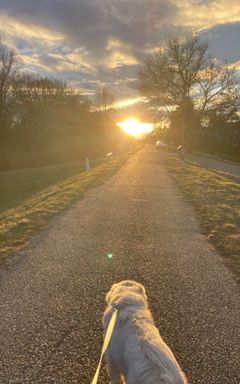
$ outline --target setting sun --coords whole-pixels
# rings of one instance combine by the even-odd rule
[[[136,118],[128,118],[128,119],[118,123],[117,125],[126,133],[132,136],[139,137],[152,132],[153,128],[153,124],[151,123],[143,123],[139,122]]]

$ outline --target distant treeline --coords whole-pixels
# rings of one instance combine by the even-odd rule
[[[14,168],[35,166],[73,161],[79,161],[86,156],[96,158],[103,155],[107,150],[112,151],[112,146],[119,142],[119,138],[121,134],[107,116],[107,111],[91,112],[91,102],[65,83],[54,79],[43,77],[37,74],[22,71],[20,61],[15,51],[7,46],[0,42],[0,171]]]

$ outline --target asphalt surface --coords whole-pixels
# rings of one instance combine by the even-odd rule
[[[240,164],[235,163],[222,160],[215,159],[209,156],[201,155],[190,153],[186,153],[185,156],[185,160],[193,162],[205,167],[220,171],[238,178],[240,179]]]
[[[96,368],[102,343],[102,314],[105,306],[104,297],[112,283],[131,278],[143,283],[146,287],[150,304],[156,323],[162,335],[173,351],[192,384],[239,384],[240,370],[239,366],[240,346],[240,304],[238,287],[229,271],[201,232],[191,206],[173,184],[164,167],[164,155],[148,145],[136,154],[110,179],[103,185],[88,192],[85,197],[65,213],[54,220],[48,228],[30,242],[26,250],[15,257],[1,273],[0,351],[0,384],[27,383],[70,383],[89,384]],[[109,383],[104,366],[99,383]],[[110,251],[113,255],[111,260],[107,256]]]

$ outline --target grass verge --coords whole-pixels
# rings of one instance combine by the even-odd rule
[[[88,172],[80,173],[57,183],[50,187],[45,189],[29,198],[15,207],[5,210],[0,213],[0,265],[5,262],[9,254],[24,247],[28,239],[38,230],[44,228],[53,216],[69,207],[73,202],[82,197],[87,190],[104,182],[109,176],[113,175],[118,168],[129,158],[130,154],[125,154],[95,168]]]
[[[11,170],[13,171],[0,172],[0,213],[6,210],[15,207],[26,200],[33,195],[59,182],[78,174],[84,170],[83,161],[80,163],[73,163],[61,165],[56,165],[23,169]]]
[[[207,236],[209,240],[213,243],[217,250],[223,257],[226,264],[232,271],[235,275],[238,282],[240,282],[240,184],[231,180],[220,173],[195,165],[188,163],[181,167],[177,159],[169,158],[165,162],[172,177],[177,184],[194,206],[204,232]]]

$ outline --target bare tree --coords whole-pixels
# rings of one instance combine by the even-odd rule
[[[174,108],[179,108],[181,115],[181,143],[184,144],[187,122],[189,105],[201,119],[210,111],[217,110],[221,107],[230,112],[232,107],[236,104],[239,86],[239,82],[235,74],[234,69],[227,65],[221,66],[217,66],[209,51],[209,46],[208,42],[202,41],[199,36],[189,35],[182,42],[178,38],[168,39],[165,49],[160,49],[154,54],[147,59],[143,67],[139,73],[140,83],[140,90],[155,110],[161,107],[170,108],[171,112]]]
[[[206,68],[203,72],[199,74],[198,81],[198,93],[195,94],[195,101],[198,105],[198,109],[200,117],[208,121],[210,116],[219,115],[223,121],[227,121],[233,117],[236,111],[237,106],[239,102],[239,80],[237,76],[235,67],[231,65],[226,65],[220,66],[211,62],[208,68]]]
[[[13,92],[12,93],[13,84],[16,78],[19,69],[20,63],[20,59],[19,59],[15,50],[5,45],[0,41],[0,131],[3,136],[4,134],[3,132],[9,124],[12,116],[12,112],[11,110],[13,105],[13,101],[15,96]]]
[[[21,133],[22,137],[30,139],[34,137],[37,139],[41,138],[43,139],[54,135],[66,125],[66,121],[62,119],[62,115],[68,115],[82,116],[90,112],[90,104],[89,100],[74,89],[70,87],[64,82],[54,79],[47,78],[33,73],[20,72],[17,77],[12,90],[16,96],[17,106],[15,113],[16,119],[21,129]]]
[[[12,93],[15,95],[17,103],[17,107],[15,111],[15,117],[18,122],[24,128],[22,135],[26,137],[30,132],[38,131],[38,135],[46,133],[50,122],[52,125],[57,124],[57,113],[55,119],[52,118],[53,110],[54,107],[64,103],[64,102],[67,97],[66,92],[67,88],[65,83],[57,80],[42,77],[36,74],[23,72],[18,74],[12,86]]]
[[[101,86],[103,87],[99,87],[96,92],[96,104],[98,109],[105,112],[112,107],[115,99],[113,92],[108,88],[105,86]]]

